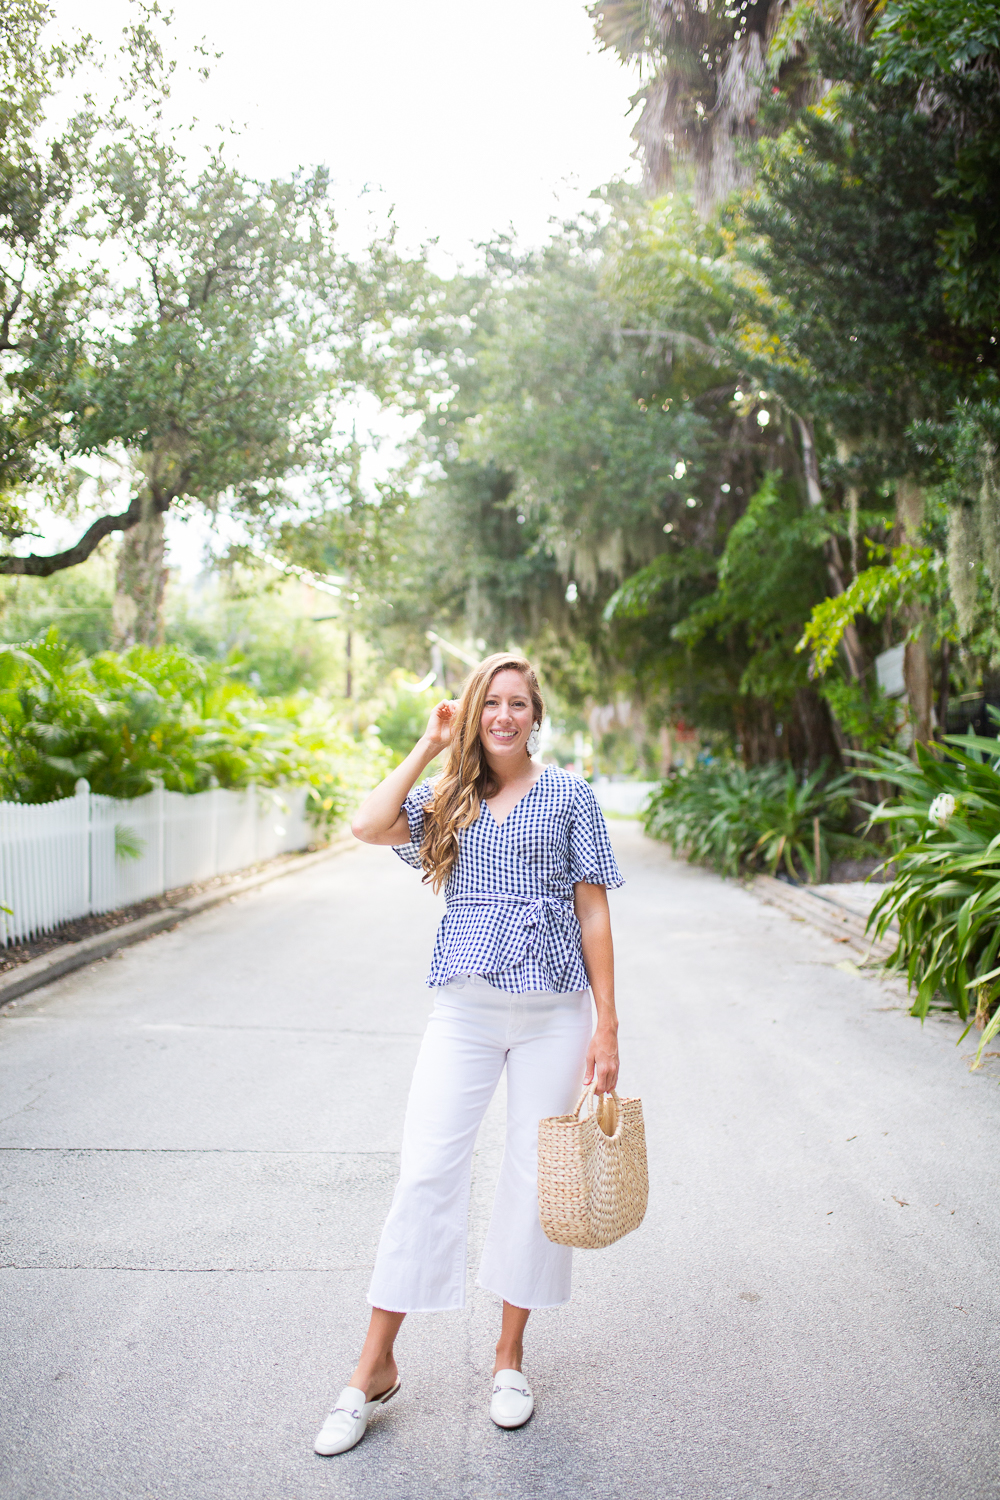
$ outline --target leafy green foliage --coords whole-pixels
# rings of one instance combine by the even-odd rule
[[[420,456],[435,461],[438,474],[402,517],[383,595],[394,609],[378,616],[379,629],[405,630],[417,652],[428,624],[458,640],[537,645],[547,659],[550,683],[573,699],[583,679],[597,693],[624,665],[602,614],[608,598],[624,579],[681,541],[712,552],[719,529],[743,509],[742,495],[762,474],[767,447],[757,423],[751,458],[732,463],[732,428],[748,428],[749,418],[732,411],[732,380],[707,344],[713,326],[728,317],[728,292],[711,270],[722,243],[681,204],[652,211],[624,191],[608,190],[600,223],[583,220],[565,227],[543,251],[519,255],[506,241],[488,247],[483,274],[443,284],[414,333],[415,365],[437,361],[438,387],[418,394],[426,415],[419,441]],[[655,287],[662,276],[685,302],[665,328],[656,316]],[[709,263],[701,273],[686,237],[701,234]]]
[[[918,745],[916,763],[893,751],[866,758],[871,773],[899,788],[898,800],[875,809],[871,821],[888,826],[897,845],[892,857],[893,878],[873,910],[869,921],[877,936],[893,936],[891,922],[897,922],[900,935],[887,967],[904,972],[909,986],[916,991],[912,1013],[924,1019],[936,999],[955,1009],[963,1019],[975,1010],[982,1021],[1000,996],[1000,762],[997,741],[972,735],[947,737],[948,757],[942,760]]]
[[[212,160],[196,176],[172,145],[134,132],[98,150],[92,171],[107,237],[150,273],[108,297],[116,332],[93,347],[71,390],[77,452],[101,452],[118,441],[140,456],[143,473],[161,512],[179,496],[214,507],[222,494],[250,524],[272,514],[274,505],[287,500],[286,479],[330,458],[330,417],[321,399],[337,390],[342,372],[327,360],[325,370],[309,360],[311,350],[333,349],[347,272],[332,251],[332,224],[325,173],[260,186],[219,160]]]
[[[320,607],[298,581],[278,580],[275,574],[232,569],[226,578],[210,583],[203,578],[193,590],[171,577],[166,593],[164,641],[195,657],[224,666],[230,681],[243,682],[265,698],[320,692],[336,698],[344,691],[345,671],[341,620],[332,618],[334,601]],[[0,639],[14,644],[42,640],[53,624],[63,639],[90,657],[111,648],[114,569],[106,544],[83,565],[43,578],[0,579]]]
[[[401,672],[392,673],[383,690],[377,716],[373,722],[378,730],[381,744],[391,753],[393,765],[397,765],[408,755],[424,732],[432,709],[441,700],[442,694],[436,684],[421,692],[412,691],[415,684]]]
[[[46,160],[40,145],[50,94],[74,57],[67,48],[42,46],[42,30],[52,13],[36,0],[17,0],[0,30],[0,78],[17,85],[0,121],[0,492],[0,533],[24,536],[47,474],[56,474],[43,497],[72,513],[82,475],[74,467],[81,454],[109,463],[127,454],[132,493],[124,511],[97,517],[74,545],[59,553],[0,554],[0,573],[44,576],[84,561],[106,534],[153,524],[176,502],[228,509],[250,535],[276,552],[294,550],[298,525],[335,526],[339,501],[357,471],[353,446],[336,433],[336,403],[363,379],[378,388],[382,337],[410,295],[410,272],[385,239],[353,259],[339,252],[325,168],[259,183],[226,162],[220,149],[194,164],[162,118],[174,64],[164,56],[162,33],[172,19],[151,2],[126,29],[119,52],[108,64],[118,97],[100,112],[89,94]]]
[[[825,418],[854,451],[853,475],[870,483],[884,475],[910,472],[916,460],[906,434],[911,423],[923,417],[943,417],[954,401],[973,390],[996,354],[984,352],[951,317],[946,305],[937,238],[942,214],[940,186],[950,170],[954,144],[915,108],[915,86],[891,87],[872,78],[878,49],[857,45],[831,23],[813,30],[817,64],[839,84],[824,107],[800,110],[778,138],[760,143],[756,189],[743,208],[740,254],[772,292],[764,297],[756,285],[745,294],[744,358],[795,408]]]
[[[607,604],[606,617],[618,624],[623,640],[639,637],[638,660],[650,660],[649,676],[657,675],[693,722],[727,729],[745,741],[742,726],[756,715],[758,702],[765,699],[781,715],[811,699],[827,743],[813,762],[834,751],[824,706],[815,700],[805,663],[793,651],[805,615],[823,597],[826,579],[821,543],[829,531],[829,517],[809,511],[795,485],[771,470],[726,534],[718,558],[692,546],[671,549],[624,583]],[[775,748],[761,758],[772,759]]]
[[[916,547],[908,544],[892,549],[888,564],[873,566],[861,572],[843,593],[825,599],[814,606],[795,650],[802,651],[812,646],[812,671],[821,676],[833,665],[846,628],[862,611],[875,621],[881,619],[887,611],[917,600],[923,603],[936,602],[940,589],[940,573],[945,559],[931,547]]]
[[[824,767],[801,780],[790,765],[775,764],[747,769],[735,763],[715,762],[681,773],[664,783],[651,799],[644,817],[646,832],[669,843],[672,849],[692,862],[706,863],[723,874],[734,875],[744,868],[763,868],[773,875],[781,865],[796,880],[802,871],[814,882],[824,877],[835,854],[859,851],[859,841],[849,830],[851,777],[843,775],[827,780]],[[817,835],[819,844],[819,865],[816,861]]]
[[[124,824],[119,823],[114,825],[114,848],[116,858],[124,861],[140,858],[145,848],[145,843],[131,828]]]
[[[55,626],[63,637],[90,657],[112,646],[112,613],[114,593],[114,568],[109,546],[106,542],[87,562],[76,568],[60,572],[47,579],[23,578],[0,578],[0,639],[12,643],[35,641],[44,637],[50,626]]]
[[[790,649],[797,624],[823,590],[826,578],[820,548],[826,528],[823,519],[803,510],[801,496],[793,485],[781,485],[779,475],[771,471],[728,533],[717,570],[718,584],[714,592],[694,606],[686,620],[673,628],[677,640],[694,645],[710,632],[728,643],[742,635],[748,660],[740,684],[740,692],[786,700],[808,680],[805,671],[797,670]]]
[[[997,249],[1000,214],[1000,28],[996,6],[988,0],[944,0],[931,6],[919,0],[891,0],[882,14],[875,37],[882,47],[875,74],[891,85],[911,80],[921,86],[921,105],[936,127],[953,139],[953,159],[941,177],[937,193],[945,207],[936,233],[947,305],[963,325],[995,324],[1000,313],[1000,254]]]
[[[1000,639],[997,630],[997,611],[1000,595],[1000,399],[990,395],[986,381],[981,399],[959,402],[944,423],[917,423],[912,434],[927,464],[938,476],[931,495],[947,519],[948,586],[954,610],[954,635],[963,641],[963,655],[976,679],[997,655]]]
[[[908,67],[884,65],[887,35],[853,37],[826,12],[827,19],[812,18],[805,32],[814,73],[834,82],[823,98],[769,119],[777,134],[759,145],[755,188],[731,219],[744,272],[737,280],[740,317],[736,333],[722,340],[741,350],[756,379],[768,382],[791,410],[808,414],[816,427],[820,479],[829,498],[850,509],[855,580],[846,577],[814,608],[799,648],[812,647],[812,673],[821,677],[844,650],[854,680],[864,680],[877,649],[906,636],[911,722],[918,739],[932,734],[931,697],[937,695],[939,717],[955,676],[959,693],[975,685],[987,663],[950,651],[956,636],[949,586],[959,607],[959,633],[969,638],[979,590],[969,537],[981,506],[957,472],[959,449],[978,424],[974,415],[995,399],[999,353],[995,335],[996,307],[973,313],[956,299],[955,267],[941,243],[942,224],[956,223],[969,205],[954,168],[968,140],[988,126],[994,108],[977,84],[963,95],[967,110],[937,108],[936,97]],[[859,569],[857,554],[866,540],[888,557],[887,565]],[[985,205],[996,201],[997,171],[981,195]],[[884,511],[891,497],[896,500],[895,536]],[[943,566],[946,537],[952,560],[947,583]],[[942,498],[960,511],[945,523]],[[981,471],[992,455],[980,442]],[[874,621],[886,621],[885,633],[869,628]]]
[[[861,684],[834,678],[824,683],[820,691],[842,729],[863,752],[874,752],[894,745],[906,720],[905,708],[898,699],[888,697],[876,683],[866,687]]]
[[[231,681],[223,667],[201,662],[175,647],[135,649],[85,658],[51,629],[41,644],[0,648],[0,800],[42,802],[73,795],[76,779],[85,777],[95,792],[125,799],[146,794],[158,780],[169,790],[192,794],[215,784],[225,786],[308,784],[316,818],[327,827],[340,818],[355,796],[376,778],[386,759],[378,744],[361,744],[345,734],[323,700],[305,697],[265,700],[243,684]]]
[[[343,620],[318,617],[332,614],[333,600],[317,609],[315,594],[310,606],[298,582],[263,583],[260,573],[249,574],[237,569],[223,582],[191,592],[170,581],[165,611],[165,636],[167,644],[178,646],[191,655],[224,665],[229,680],[244,683],[265,699],[318,691],[336,698],[344,692],[346,667],[342,645]]]
[[[877,72],[890,83],[906,78],[930,79],[940,74],[955,73],[980,60],[989,52],[1000,50],[1000,17],[992,0],[938,0],[931,7],[918,0],[890,0],[880,15],[880,25],[874,36],[882,43],[882,55]]]
[[[98,279],[80,242],[81,230],[75,167],[80,135],[74,122],[45,142],[40,129],[53,92],[83,57],[87,45],[46,44],[46,30],[54,14],[41,0],[8,0],[0,24],[0,534],[11,540],[30,530],[26,493],[28,486],[45,491],[51,500],[74,491],[74,477],[60,458],[64,405],[60,398],[76,360],[80,322],[92,308]]]
[[[915,640],[910,690],[921,699],[913,722],[922,737],[930,731],[928,648],[939,650],[932,678],[946,702],[951,672],[965,689],[977,669],[948,651],[955,632],[941,571],[944,531],[937,513],[920,533],[927,483],[941,484],[949,474],[948,429],[958,402],[980,407],[995,391],[998,276],[987,265],[1000,236],[989,230],[1000,172],[983,169],[997,140],[995,22],[983,7],[930,9],[905,0],[848,21],[824,5],[760,6],[744,15],[666,13],[637,0],[596,12],[598,35],[624,57],[639,57],[655,76],[637,135],[651,177],[657,155],[686,157],[721,180],[721,122],[756,138],[751,189],[703,230],[683,224],[676,251],[658,205],[624,235],[620,273],[604,281],[635,322],[679,351],[696,338],[766,423],[782,421],[782,437],[801,440],[802,467],[786,447],[775,465],[796,488],[808,490],[809,510],[800,502],[802,555],[816,566],[813,627],[824,639],[812,670],[826,671],[840,650],[855,683],[869,675],[874,654],[902,632]],[[797,669],[776,629],[779,616],[727,581],[718,565],[732,529],[744,526],[738,513],[720,515],[717,535],[701,545],[715,564],[715,580],[658,557],[616,594],[617,644],[633,649],[635,662],[654,661],[670,684],[671,712],[703,726],[729,699],[731,731],[742,741],[768,739],[765,720],[785,715],[789,696],[804,705],[813,688],[801,662]],[[927,577],[895,560],[850,586],[863,540],[889,545],[905,538],[931,548]],[[728,624],[729,657],[698,660],[700,687],[687,682],[675,646],[714,647]],[[958,270],[980,255],[981,290],[995,297],[973,316],[958,295]],[[770,40],[771,89],[758,99],[762,70],[754,61],[755,33]],[[744,696],[753,692],[757,730],[745,734]],[[741,96],[738,105],[716,90],[722,72]],[[746,427],[733,430],[731,453],[748,448]],[[978,150],[979,179],[962,175]],[[693,38],[706,41],[696,58],[687,56]],[[742,655],[745,670],[734,677],[731,658]],[[970,214],[972,240],[958,243]],[[792,598],[784,619],[795,627]]]

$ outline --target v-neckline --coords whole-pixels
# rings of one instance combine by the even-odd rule
[[[503,819],[498,821],[488,803],[484,801],[482,805],[486,809],[498,831],[504,827],[514,813],[531,794],[550,768],[546,765],[527,790],[511,807]]]

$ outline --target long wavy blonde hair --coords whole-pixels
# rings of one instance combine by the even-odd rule
[[[524,677],[532,703],[534,722],[540,726],[545,710],[535,671],[527,660],[518,654],[501,652],[488,657],[474,669],[466,681],[454,715],[447,761],[425,813],[425,831],[420,850],[421,863],[425,873],[423,879],[437,892],[448,878],[459,854],[459,833],[478,819],[482,801],[498,791],[481,743],[480,730],[483,708],[493,679],[504,670],[514,670]]]

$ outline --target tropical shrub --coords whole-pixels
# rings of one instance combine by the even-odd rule
[[[304,695],[266,700],[243,683],[233,681],[224,666],[199,660],[175,647],[137,647],[120,654],[109,652],[86,658],[52,628],[42,642],[19,647],[0,647],[0,801],[45,802],[72,795],[77,779],[86,778],[95,792],[125,799],[146,794],[158,781],[168,790],[191,794],[215,785],[234,788],[295,783],[310,786],[314,821],[328,829],[382,772],[386,757],[375,738],[360,742],[345,733],[324,700]]]
[[[672,849],[692,862],[706,863],[723,874],[736,875],[741,868],[762,868],[774,875],[780,866],[795,880],[804,872],[810,881],[819,881],[828,873],[832,857],[873,852],[850,831],[852,777],[844,774],[827,780],[824,767],[801,779],[787,762],[747,769],[736,762],[701,764],[666,781],[650,800],[644,821],[647,834],[669,843]]]
[[[828,704],[842,729],[863,752],[875,752],[884,748],[906,748],[908,721],[906,709],[900,699],[890,697],[875,683],[866,688],[859,683],[833,677],[818,690]],[[908,737],[912,741],[912,729]]]
[[[972,735],[946,737],[947,758],[940,758],[918,745],[916,763],[895,751],[868,758],[878,776],[899,788],[899,800],[874,810],[871,822],[887,825],[894,835],[893,878],[873,909],[869,923],[877,936],[892,936],[891,922],[898,923],[898,943],[887,967],[905,972],[909,988],[917,990],[911,1013],[924,1019],[934,1003],[954,1008],[961,1017],[983,1025],[993,1013],[980,1047],[1000,1029],[1000,965],[1000,747],[996,740]]]
[[[390,674],[383,690],[374,724],[378,731],[382,744],[390,752],[393,766],[398,765],[410,752],[425,730],[432,709],[444,695],[441,689],[433,685],[421,691],[419,682],[414,682],[411,675],[398,671]]]

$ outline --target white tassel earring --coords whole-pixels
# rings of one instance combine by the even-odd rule
[[[527,752],[532,758],[538,749],[540,725],[536,722],[528,736],[526,744]]]

